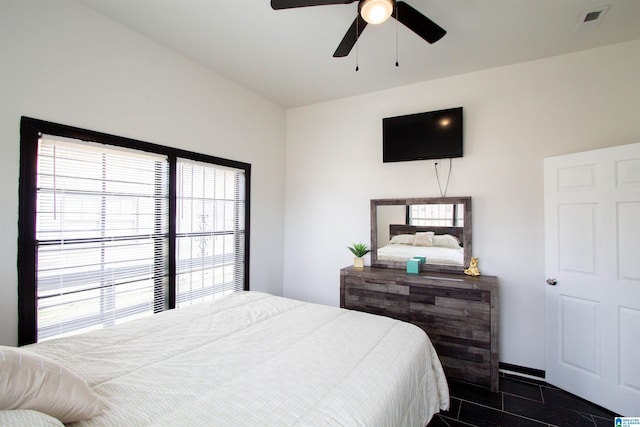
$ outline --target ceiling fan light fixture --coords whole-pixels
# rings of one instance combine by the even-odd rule
[[[359,12],[363,19],[369,24],[379,24],[384,22],[393,14],[393,0],[362,0],[359,4]]]

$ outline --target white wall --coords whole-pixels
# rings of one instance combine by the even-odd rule
[[[17,240],[20,116],[27,116],[245,162],[252,164],[251,272],[251,288],[281,295],[283,262],[284,173],[286,118],[285,111],[277,106],[74,2],[66,0],[0,0],[0,193],[2,200],[0,213],[0,344],[17,344]]]
[[[345,247],[355,241],[369,240],[369,200],[375,198],[410,197],[438,197],[439,193],[431,161],[382,164],[381,118],[385,117],[459,106],[463,106],[465,125],[464,158],[453,159],[453,170],[448,195],[473,197],[473,250],[483,274],[498,276],[500,284],[500,361],[544,370],[544,319],[543,158],[556,155],[640,141],[640,41],[628,43],[432,81],[287,111],[287,154],[285,244],[285,296],[335,305],[339,305],[339,269],[352,263],[352,256]]]
[[[406,207],[398,205],[384,205],[378,207],[376,212],[377,218],[377,247],[370,246],[372,250],[385,246],[388,244],[391,238],[389,224],[406,224]]]

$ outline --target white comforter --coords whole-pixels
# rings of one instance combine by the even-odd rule
[[[244,292],[227,296],[213,302],[167,312],[112,328],[73,337],[39,343],[28,349],[57,360],[86,379],[93,390],[103,398],[109,408],[105,413],[77,425],[96,426],[280,426],[291,425],[318,426],[407,426],[423,427],[437,410],[448,408],[449,400],[447,384],[438,358],[425,333],[414,325],[378,316],[326,306],[311,304],[255,292]]]

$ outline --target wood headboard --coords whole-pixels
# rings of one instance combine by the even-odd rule
[[[464,227],[438,226],[415,226],[403,224],[389,224],[390,239],[391,238],[397,235],[406,234],[414,234],[417,232],[426,232],[431,231],[438,235],[445,234],[449,234],[458,238],[462,245],[464,241]]]

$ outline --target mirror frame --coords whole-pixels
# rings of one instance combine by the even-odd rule
[[[386,199],[372,199],[370,207],[371,215],[371,266],[375,267],[399,269],[406,269],[406,263],[399,261],[384,261],[378,260],[377,253],[378,246],[377,237],[378,224],[377,221],[377,208],[380,206],[407,206],[417,204],[464,204],[464,220],[462,244],[464,249],[464,255],[463,266],[455,266],[439,264],[423,264],[420,270],[425,271],[462,272],[469,264],[472,253],[472,210],[471,197],[441,197],[439,198],[408,198]]]

